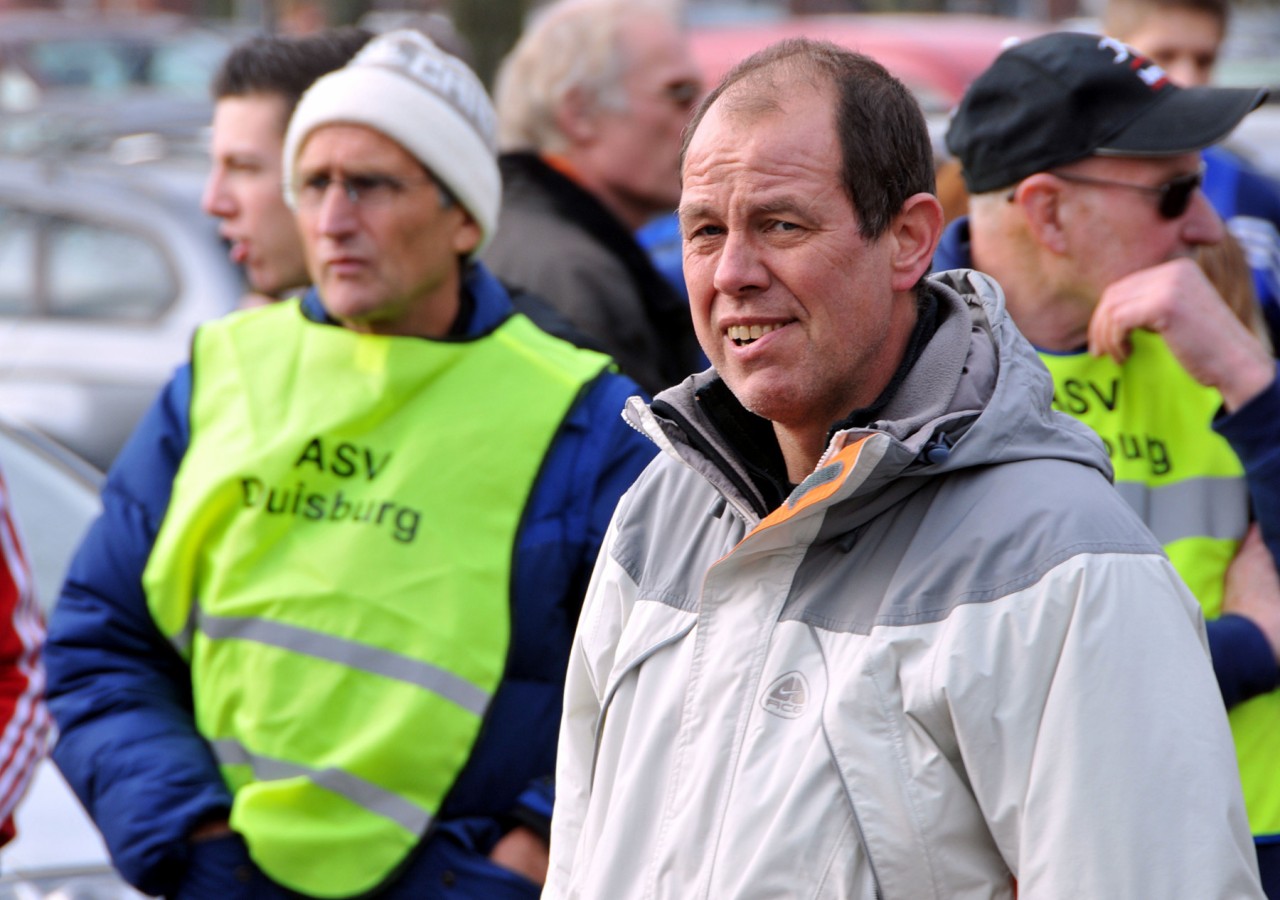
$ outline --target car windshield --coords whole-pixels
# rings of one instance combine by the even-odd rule
[[[149,88],[185,94],[200,95],[207,91],[210,75],[226,51],[225,42],[212,34],[194,32],[188,35],[170,37],[162,42],[141,40],[124,36],[99,36],[42,41],[27,48],[27,61],[38,83],[51,88],[73,88],[108,94],[140,88]]]

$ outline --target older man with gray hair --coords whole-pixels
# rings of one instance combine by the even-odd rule
[[[669,5],[642,0],[565,0],[548,8],[527,30],[500,69],[496,89],[504,183],[503,210],[497,233],[484,258],[502,278],[540,294],[618,361],[622,369],[652,393],[677,382],[702,364],[686,307],[635,240],[632,233],[654,215],[674,209],[679,199],[678,158],[681,132],[701,91],[699,74]]]
[[[302,297],[228,317],[199,329],[190,363],[179,371],[113,468],[104,492],[104,513],[79,551],[50,627],[50,705],[61,731],[54,757],[106,838],[117,868],[142,891],[193,900],[374,896],[389,900],[444,896],[493,900],[536,897],[545,865],[548,791],[568,648],[582,591],[615,501],[652,454],[618,414],[636,384],[614,373],[607,357],[553,338],[513,309],[506,289],[473,258],[492,234],[500,200],[492,108],[475,74],[417,32],[400,31],[374,39],[350,64],[320,79],[302,98],[286,132],[283,169],[314,287]]]

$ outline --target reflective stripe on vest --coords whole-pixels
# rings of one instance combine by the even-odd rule
[[[1235,543],[1248,525],[1248,487],[1243,478],[1191,478],[1186,480],[1155,487],[1132,481],[1117,481],[1116,488],[1130,506],[1139,514],[1161,543],[1167,546],[1188,538],[1204,537]]]
[[[1115,469],[1116,487],[1161,542],[1175,567],[1198,599],[1207,619],[1221,613],[1225,573],[1249,525],[1249,496],[1242,465],[1224,438],[1212,431],[1211,423],[1222,402],[1218,392],[1198,384],[1185,372],[1162,339],[1148,331],[1134,331],[1130,337],[1134,351],[1122,367],[1107,357],[1094,359],[1086,353],[1063,355],[1040,353],[1054,380],[1054,406],[1091,426],[1103,440]],[[1280,759],[1280,692],[1273,692],[1234,707],[1229,713],[1251,826],[1255,834],[1280,833],[1280,781],[1274,774],[1275,759]]]
[[[149,606],[158,625],[191,664],[197,728],[210,741],[234,798],[230,824],[244,836],[254,861],[276,882],[310,896],[343,897],[370,891],[391,876],[422,838],[467,760],[505,666],[509,641],[511,568],[519,523],[544,457],[569,408],[608,360],[546,335],[519,315],[486,336],[460,341],[378,337],[305,321],[294,302],[229,317],[200,328],[194,345],[190,445],[174,482],[172,498],[143,578]]]

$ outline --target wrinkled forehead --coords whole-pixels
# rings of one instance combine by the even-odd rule
[[[368,168],[416,168],[420,164],[409,150],[391,136],[366,124],[354,122],[336,121],[322,124],[308,132],[299,144],[296,159],[298,167],[314,166],[327,167],[339,162],[348,166],[354,163],[361,164]]]

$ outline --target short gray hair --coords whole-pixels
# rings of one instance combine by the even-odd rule
[[[639,17],[656,16],[678,21],[670,0],[560,0],[537,12],[497,72],[494,95],[499,124],[499,144],[503,150],[527,150],[559,152],[565,149],[567,139],[556,123],[557,108],[572,91],[579,90],[594,108],[625,112],[628,103],[624,87],[629,63],[624,57],[623,35],[628,25]]]

